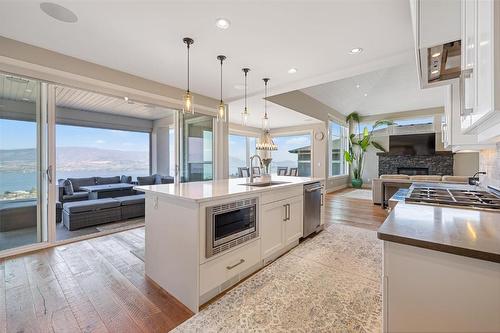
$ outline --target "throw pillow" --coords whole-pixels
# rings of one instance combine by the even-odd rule
[[[64,193],[67,195],[73,195],[74,193],[74,191],[72,183],[69,179],[65,179],[67,180],[64,180],[63,185],[64,189]]]
[[[129,176],[122,175],[120,181],[122,183],[130,183],[128,184],[132,183],[132,178],[133,177]]]

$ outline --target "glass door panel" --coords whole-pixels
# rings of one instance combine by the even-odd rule
[[[180,182],[186,182],[213,180],[213,117],[202,115],[181,115],[180,119],[182,131],[181,142],[181,155],[182,165]]]
[[[42,202],[46,204],[47,196],[45,192],[47,191],[46,178],[42,176],[46,167],[46,158],[41,158],[46,150],[45,137],[46,126],[42,126],[42,120],[40,97],[40,88],[42,84],[38,81],[0,73],[0,251],[12,249],[41,242],[46,240],[46,230],[42,223],[47,210],[42,206]]]

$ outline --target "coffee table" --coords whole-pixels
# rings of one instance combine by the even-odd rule
[[[134,185],[127,183],[116,183],[114,184],[91,185],[89,186],[81,186],[80,189],[89,193],[89,200],[94,200],[99,198],[99,194],[104,192],[119,191],[123,191],[132,190],[134,186]]]

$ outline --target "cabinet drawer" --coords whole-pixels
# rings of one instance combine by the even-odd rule
[[[303,195],[303,187],[302,185],[298,185],[296,186],[290,187],[283,189],[275,189],[271,191],[263,193],[261,199],[261,204],[271,203],[274,202],[290,198],[296,196]]]
[[[236,276],[242,272],[259,263],[260,259],[260,239],[259,239],[244,246],[205,263],[200,265],[200,295],[202,295],[222,284],[226,281]]]

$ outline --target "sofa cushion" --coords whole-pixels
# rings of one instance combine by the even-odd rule
[[[409,180],[410,178],[410,176],[402,174],[390,174],[388,175],[382,175],[378,178],[383,179],[394,179]]]
[[[132,177],[130,176],[122,175],[120,178],[120,183],[130,183],[128,184],[132,183]]]
[[[154,174],[156,175],[152,175],[155,177],[155,181],[154,184],[167,184],[172,183],[174,182],[174,178],[169,176],[165,176],[158,174]]]
[[[453,183],[461,183],[468,184],[468,177],[466,176],[452,176],[446,175],[442,177],[442,181],[444,182]]]
[[[76,193],[76,191],[80,191],[80,187],[85,186],[89,186],[96,185],[95,179],[94,177],[90,177],[88,178],[68,178],[68,180],[70,180],[73,186],[73,189]]]
[[[74,202],[64,203],[63,208],[66,212],[71,213],[79,213],[83,212],[94,211],[104,209],[118,207],[120,206],[120,202],[112,198],[104,198],[106,199],[101,199],[81,201]]]
[[[142,204],[145,203],[145,195],[143,194],[138,194],[140,195],[135,195],[119,197],[113,198],[116,200],[123,206],[138,204]]]
[[[121,176],[114,176],[112,177],[96,177],[96,183],[97,185],[112,184],[120,183],[121,178],[119,177]]]
[[[155,176],[146,176],[142,177],[137,177],[138,185],[154,185],[155,183]]]
[[[67,179],[63,181],[63,190],[65,195],[73,195],[74,193],[74,189],[72,183],[69,179]]]
[[[413,176],[410,176],[410,180],[413,181],[430,181],[432,182],[441,181],[442,177],[443,176],[435,175],[417,175]]]
[[[63,196],[63,200],[80,199],[84,199],[88,198],[89,193],[85,191],[80,191],[76,192],[72,192],[74,193],[70,195],[64,194]]]

